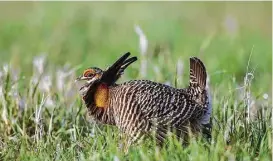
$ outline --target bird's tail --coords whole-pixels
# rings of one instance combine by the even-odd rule
[[[199,59],[195,57],[191,57],[193,58],[190,58],[190,87],[193,88],[197,89],[197,92],[202,92],[206,87],[206,82],[207,76],[206,69],[202,61]]]
[[[202,132],[209,140],[211,137],[211,126],[210,120],[212,109],[212,102],[210,93],[208,88],[207,87],[207,74],[206,69],[202,61],[196,57],[192,57],[191,59],[190,57],[190,82],[189,89],[190,89],[192,93],[191,94],[196,98],[194,98],[196,102],[202,104],[202,105],[204,112],[203,116],[199,120],[202,125]]]

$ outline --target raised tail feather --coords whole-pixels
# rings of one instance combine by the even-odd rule
[[[206,69],[202,61],[199,59],[195,57],[191,57],[190,60],[190,87],[196,88],[199,87],[201,91],[199,92],[202,92],[206,87],[206,82],[207,76]]]
[[[127,52],[121,57],[111,66],[104,71],[102,78],[102,82],[107,83],[109,85],[111,85],[115,83],[120,77],[124,72],[125,69],[131,64],[137,60],[137,57],[132,57],[128,59],[126,59],[130,56],[130,52]]]
[[[207,88],[206,89],[207,83],[207,76],[206,69],[204,65],[201,60],[195,57],[191,57],[193,58],[190,58],[190,88],[193,89],[194,89],[195,93],[197,90],[197,98],[195,98],[198,103],[205,104],[204,114],[200,120],[200,121],[202,125],[202,132],[205,137],[209,139],[211,138],[211,125],[210,121],[212,106],[211,101],[211,97]]]

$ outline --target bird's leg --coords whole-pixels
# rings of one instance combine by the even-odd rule
[[[140,127],[144,124],[144,122],[138,123],[140,122],[134,121],[132,122],[131,122],[130,126],[122,127],[119,128],[122,129],[123,133],[122,131],[124,137],[123,140],[122,150],[126,153],[128,153],[128,151],[131,145],[137,142],[141,142],[140,141],[143,135],[143,132]]]
[[[121,150],[126,154],[128,153],[130,146],[136,143],[140,143],[142,139],[141,139],[143,135],[142,136],[141,132],[135,132],[128,134],[124,134],[123,142]]]
[[[122,142],[122,147],[119,149],[122,150],[126,155],[128,152],[130,147],[135,141],[136,140],[132,140],[134,139],[128,135],[124,135]]]
[[[131,144],[129,139],[128,138],[130,137],[126,137],[125,140],[125,142],[123,150],[124,153],[127,154],[129,150],[129,148]]]
[[[125,133],[121,133],[119,136],[119,151],[123,152],[123,153],[127,154],[130,146],[132,143],[129,135]]]
[[[123,151],[125,145],[126,135],[124,133],[120,133],[119,135],[119,139],[118,143],[119,141],[119,145],[118,149],[121,151]]]

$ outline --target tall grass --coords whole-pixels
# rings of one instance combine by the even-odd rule
[[[272,79],[271,67],[272,62],[271,49],[272,42],[269,35],[271,28],[269,21],[271,9],[271,2],[233,3],[190,3],[166,2],[147,4],[143,2],[113,3],[94,3],[28,2],[16,3],[0,2],[0,53],[1,57],[0,82],[0,160],[158,160],[272,160],[272,127],[270,123],[272,103],[271,97]],[[167,84],[180,88],[185,87],[188,82],[188,65],[190,56],[196,56],[204,60],[209,76],[209,88],[211,92],[212,104],[212,137],[209,142],[200,137],[191,139],[189,147],[182,147],[175,139],[170,139],[168,146],[160,150],[154,144],[153,140],[148,140],[142,144],[131,147],[127,156],[119,149],[120,141],[118,135],[118,130],[114,127],[95,124],[89,117],[78,93],[78,86],[73,82],[83,69],[91,66],[106,67],[127,50],[140,59],[128,68],[119,82],[135,79],[148,79]],[[12,9],[18,9],[12,14],[8,11]],[[23,4],[28,10],[22,10]]]

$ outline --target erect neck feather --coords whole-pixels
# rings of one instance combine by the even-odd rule
[[[99,84],[95,92],[94,97],[95,105],[100,108],[107,108],[109,95],[109,87],[104,83],[100,83],[102,84]]]

